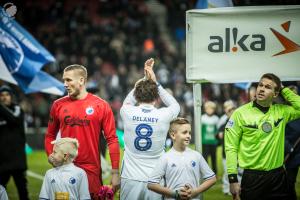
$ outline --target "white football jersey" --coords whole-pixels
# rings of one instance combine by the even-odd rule
[[[134,89],[129,93],[125,99],[120,111],[120,114],[124,123],[124,138],[125,148],[122,166],[121,177],[134,180],[147,182],[149,175],[152,171],[157,161],[164,152],[164,146],[169,127],[170,121],[177,117],[180,111],[180,107],[175,98],[160,86],[158,87],[159,95],[163,102],[168,107],[159,108],[159,109],[150,104],[143,104],[136,106],[136,101],[133,95]]]
[[[42,187],[40,192],[39,199],[55,199],[55,193],[68,193],[69,199],[72,200],[91,200],[88,187],[88,181],[87,176],[84,170],[76,166],[72,163],[65,165],[48,170],[45,175]]]
[[[204,113],[201,117],[201,121],[203,124],[214,125],[218,126],[219,121],[219,117],[218,116],[214,114],[210,116],[205,113],[205,115]]]
[[[199,187],[200,183],[200,179],[206,180],[215,177],[214,171],[212,171],[203,157],[200,153],[189,148],[188,148],[183,152],[179,152],[172,148],[160,158],[150,176],[147,183],[152,183],[159,184],[162,179],[165,178],[166,187],[172,190],[178,190],[183,187],[187,184],[194,188]]]

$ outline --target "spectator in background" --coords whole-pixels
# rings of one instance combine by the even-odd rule
[[[254,85],[251,85],[248,89],[248,97],[249,101],[253,101],[256,99],[256,95],[255,97],[256,93],[256,87],[258,86]]]
[[[65,87],[68,95],[57,100],[53,104],[50,113],[47,132],[45,136],[45,147],[48,157],[51,153],[53,148],[51,141],[55,140],[58,132],[60,132],[61,137],[70,137],[78,139],[81,146],[79,150],[78,155],[74,162],[75,165],[84,169],[87,173],[89,184],[89,190],[91,194],[91,198],[96,198],[99,187],[103,184],[101,176],[101,167],[99,146],[100,134],[103,132],[108,145],[112,167],[111,176],[112,174],[111,183],[115,193],[118,189],[120,184],[119,173],[119,160],[120,154],[113,113],[108,103],[102,99],[92,94],[87,92],[86,88],[87,78],[87,71],[85,67],[81,65],[75,64],[69,66],[64,69],[63,78]],[[53,162],[51,157],[48,158],[51,165]]]
[[[10,87],[5,85],[0,87],[0,184],[6,188],[8,182],[11,176],[13,177],[18,193],[20,200],[27,200],[29,199],[28,195],[26,173],[27,167],[25,149],[26,138],[25,137],[25,125],[24,114],[20,106],[14,103],[13,102],[13,92]]]
[[[230,193],[228,176],[227,171],[225,154],[224,139],[224,137],[225,127],[231,115],[236,108],[236,104],[235,102],[231,100],[226,100],[223,105],[223,109],[225,113],[220,119],[218,125],[218,134],[217,136],[220,142],[219,142],[222,146],[222,158],[223,170],[222,185],[222,189],[223,193],[229,195]],[[238,175],[239,180],[241,180],[241,176]]]
[[[298,119],[288,123],[286,126],[285,133],[285,166],[287,173],[288,180],[290,185],[290,190],[291,200],[296,200],[297,196],[295,187],[296,179],[297,177],[300,164],[300,119]],[[296,86],[289,86],[289,87],[295,94],[299,94]]]
[[[202,130],[202,137],[203,151],[203,155],[206,161],[207,161],[209,156],[211,157],[212,168],[215,174],[217,174],[217,164],[216,151],[218,143],[217,136],[218,131],[217,129],[217,125],[219,121],[219,117],[218,116],[214,114],[216,109],[216,103],[215,103],[211,101],[206,101],[204,104],[204,109],[205,113],[201,116]]]

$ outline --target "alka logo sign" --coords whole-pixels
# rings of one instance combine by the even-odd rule
[[[238,28],[225,28],[225,36],[224,40],[221,36],[210,36],[210,40],[212,41],[208,46],[208,51],[215,53],[226,52],[249,51],[265,51],[266,44],[265,40],[265,36],[261,34],[244,35],[238,36]],[[282,55],[300,50],[300,46],[296,43],[289,39],[272,28],[270,29],[277,38],[284,48],[284,50],[273,55],[274,56]],[[291,21],[287,21],[281,25],[285,32],[289,32]],[[231,31],[234,45],[235,46],[231,47],[230,37],[231,39]]]

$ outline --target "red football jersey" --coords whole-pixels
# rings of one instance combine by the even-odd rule
[[[89,182],[89,189],[91,193],[97,192],[102,181],[100,183],[101,177],[101,168],[99,144],[100,133],[103,131],[105,137],[108,145],[112,166],[113,169],[119,169],[119,158],[120,156],[118,140],[116,134],[115,123],[113,113],[108,103],[102,99],[92,94],[89,93],[84,99],[74,100],[67,96],[59,99],[54,102],[51,109],[47,132],[45,138],[45,147],[48,157],[54,148],[50,141],[56,140],[56,136],[60,131],[61,137],[66,137],[77,138],[79,142],[78,156],[76,158],[74,162],[76,166],[83,168],[87,174]]]

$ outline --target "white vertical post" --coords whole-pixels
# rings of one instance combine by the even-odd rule
[[[194,83],[193,86],[193,90],[194,108],[194,131],[195,147],[196,151],[202,153],[202,144],[201,125],[201,115],[202,97],[201,84],[199,83]]]
[[[193,86],[193,90],[194,108],[194,131],[195,147],[196,151],[202,153],[202,142],[201,123],[201,115],[202,97],[201,84],[199,83],[194,83]],[[201,192],[200,196],[200,200],[205,200]]]

